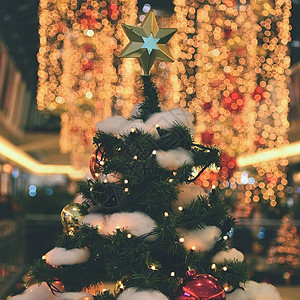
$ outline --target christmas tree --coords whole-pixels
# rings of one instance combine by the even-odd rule
[[[267,263],[271,264],[275,264],[284,265],[288,267],[295,268],[300,268],[300,242],[299,238],[297,234],[297,227],[293,225],[293,222],[291,216],[287,215],[282,218],[282,223],[277,233],[276,239],[270,249],[268,254]]]
[[[247,282],[249,278],[243,254],[235,249],[228,249],[229,233],[235,222],[218,196],[218,192],[214,189],[207,195],[204,190],[192,183],[205,169],[220,166],[220,152],[217,148],[203,146],[193,141],[193,115],[182,109],[175,109],[168,111],[161,111],[158,92],[148,73],[156,59],[173,60],[166,45],[176,30],[158,28],[154,14],[151,10],[140,27],[123,25],[130,42],[123,52],[122,57],[137,57],[146,75],[141,77],[141,88],[144,101],[138,105],[130,120],[119,116],[113,116],[97,124],[97,132],[94,141],[96,148],[90,162],[90,169],[93,177],[80,187],[84,199],[81,204],[75,203],[66,206],[61,213],[64,232],[54,248],[30,268],[30,276],[38,283],[28,288],[23,294],[10,298],[14,300],[94,299],[110,300],[225,299],[256,299],[275,300],[280,298],[275,288],[270,285]],[[107,291],[103,291],[106,282],[113,282],[115,287]]]

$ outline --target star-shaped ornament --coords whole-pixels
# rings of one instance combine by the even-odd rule
[[[175,33],[178,30],[174,28],[159,28],[153,11],[150,10],[146,16],[143,22],[140,27],[130,25],[122,24],[124,30],[130,42],[124,49],[120,55],[120,57],[125,58],[138,58],[145,75],[149,75],[149,72],[155,61],[156,60],[162,60],[170,62],[174,61],[172,56],[167,47],[166,44],[171,38]]]

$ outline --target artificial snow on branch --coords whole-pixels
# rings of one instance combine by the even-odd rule
[[[116,299],[119,300],[168,300],[168,299],[165,295],[158,291],[153,290],[149,291],[137,291],[137,289],[135,288],[128,288]]]
[[[9,300],[53,300],[57,299],[52,293],[50,289],[46,283],[44,282],[41,284],[35,284],[26,289],[23,293],[19,295],[14,296]]]
[[[162,168],[170,170],[175,170],[181,167],[185,164],[191,164],[195,163],[190,152],[180,147],[178,147],[178,148],[166,151],[158,150],[156,153],[156,158],[158,163]]]
[[[158,226],[157,225],[154,220],[144,213],[138,212],[129,213],[125,212],[117,213],[111,215],[107,217],[104,231],[109,234],[112,234],[117,228],[121,229],[123,228],[129,231],[136,236],[141,236],[149,233]]]
[[[204,228],[188,231],[186,230],[178,229],[178,231],[180,235],[184,239],[183,244],[185,248],[189,250],[192,249],[192,250],[206,252],[211,250],[221,235],[221,231],[218,227],[214,226],[208,226]]]
[[[76,248],[68,250],[64,248],[56,247],[55,247],[46,254],[45,253],[45,257],[47,264],[48,264],[56,266],[67,265],[71,265],[83,263],[87,262],[90,256],[90,252],[88,248],[81,248],[83,249]]]
[[[109,117],[103,121],[99,122],[96,124],[96,128],[97,130],[102,131],[109,134],[117,135],[119,134],[122,127],[127,125],[129,121],[123,117],[121,116],[111,116],[113,117]]]
[[[273,285],[266,283],[258,283],[253,281],[249,281],[245,284],[241,285],[244,289],[245,290],[239,289],[238,289],[231,294],[228,294],[226,297],[227,300],[281,300],[281,298],[278,291]]]
[[[149,132],[153,134],[157,135],[157,130],[156,132],[155,128],[157,124],[161,129],[169,129],[176,124],[193,129],[193,115],[191,114],[187,111],[180,108],[176,108],[168,111],[160,112],[159,112],[152,115],[146,122],[147,128],[149,128]]]
[[[105,215],[96,213],[91,213],[83,217],[81,224],[86,224],[97,228],[99,233],[103,233],[103,230],[105,226],[106,218],[105,220]]]
[[[191,204],[194,201],[200,196],[203,196],[207,195],[207,194],[202,187],[196,185],[188,184],[184,184],[179,186],[179,191],[177,199],[178,200],[174,203],[178,206],[182,206]]]
[[[218,253],[213,257],[212,262],[217,264],[218,263],[223,263],[226,261],[232,261],[236,260],[242,262],[244,261],[244,256],[241,252],[234,248],[233,248],[226,251],[222,251]]]

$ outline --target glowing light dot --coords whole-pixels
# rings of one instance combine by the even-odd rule
[[[127,238],[129,239],[133,236],[130,234],[131,233],[127,234]]]
[[[164,216],[166,217],[170,217],[169,216],[168,212],[164,212]]]
[[[183,238],[179,238],[179,242],[183,243],[184,242],[184,238],[182,237]]]
[[[130,131],[132,133],[136,132],[136,128],[131,128]]]
[[[92,99],[93,96],[92,91],[91,93],[90,91],[85,94],[85,95],[87,99]]]
[[[154,149],[152,152],[153,155],[156,155],[157,153],[156,149],[155,151]]]
[[[170,183],[174,181],[173,180],[172,178],[170,179],[169,180]]]
[[[100,161],[100,165],[102,166],[106,163],[104,161]]]
[[[138,158],[136,154],[133,158],[135,160],[139,159]]]
[[[108,179],[104,179],[103,181],[104,183],[108,183]]]
[[[152,271],[157,270],[156,266],[154,265],[153,265],[149,268],[151,268],[151,270],[154,270]]]
[[[216,264],[212,264],[211,267],[211,269],[216,269]]]
[[[171,272],[170,275],[172,277],[176,276],[175,275],[175,272]]]
[[[124,181],[125,184],[128,184],[129,181],[126,179]]]
[[[127,192],[130,190],[127,188],[125,188],[124,191]]]
[[[94,36],[94,31],[90,29],[88,30],[87,30],[83,33],[86,33],[84,34],[90,37]]]
[[[43,260],[46,260],[46,256],[44,254],[42,257]]]
[[[192,250],[195,251],[196,249],[196,247],[194,246],[192,246]]]
[[[155,128],[159,128],[160,127],[159,124],[155,124]]]
[[[228,238],[228,236],[226,235],[222,237],[224,238],[222,239],[227,240]]]
[[[179,211],[182,211],[183,209],[182,205],[181,207],[180,205],[178,208]]]
[[[223,271],[227,271],[228,269],[225,265],[222,269]]]

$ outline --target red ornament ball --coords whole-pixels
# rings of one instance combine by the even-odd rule
[[[106,160],[106,156],[103,148],[99,147],[101,148],[97,148],[93,153],[90,159],[90,165],[89,163],[90,171],[90,172],[92,176],[97,181],[101,174],[101,170]]]
[[[241,112],[245,105],[245,99],[243,94],[237,89],[236,89],[227,97],[223,97],[222,100],[222,104],[224,108],[233,113],[237,113]]]
[[[195,270],[191,270],[187,272],[187,277],[184,281],[179,287],[176,294],[176,300],[205,300],[209,299],[218,300],[222,300],[226,299],[225,291],[219,281],[214,277],[208,274],[197,274]]]

